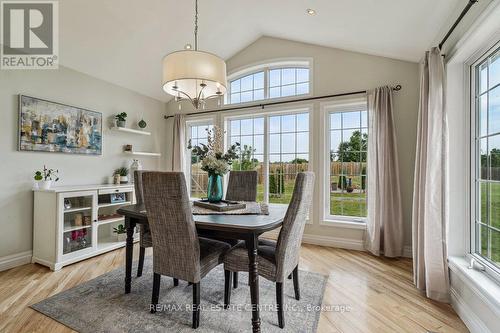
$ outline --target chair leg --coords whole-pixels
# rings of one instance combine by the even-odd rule
[[[179,284],[179,280],[177,278],[173,278],[173,282],[174,286],[178,286]]]
[[[200,282],[196,283],[193,283],[193,302],[192,323],[192,328],[195,329],[199,327],[200,315]]]
[[[224,308],[226,309],[229,307],[231,295],[231,278],[232,274],[236,274],[236,272],[234,273],[228,270],[225,270],[225,278],[224,297]]]
[[[161,275],[157,273],[154,273],[153,279],[153,283],[152,298],[150,309],[151,313],[156,313],[156,308],[158,304],[160,287],[161,277]]]
[[[276,285],[276,297],[277,305],[278,323],[280,328],[283,329],[284,327],[284,322],[283,303],[283,283],[277,282]]]
[[[234,289],[238,288],[238,272],[233,272],[233,288],[236,288]]]
[[[139,260],[137,272],[137,277],[141,277],[142,275],[144,262],[145,256],[145,249],[144,247],[140,247],[139,258]]]
[[[296,300],[300,300],[300,294],[299,279],[298,268],[298,264],[293,271],[293,283],[294,287],[295,297]]]

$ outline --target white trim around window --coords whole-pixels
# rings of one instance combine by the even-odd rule
[[[490,184],[489,176],[483,182],[480,175],[480,157],[478,160],[478,155],[480,151],[479,141],[493,137],[499,137],[494,134],[489,133],[489,101],[487,101],[486,110],[487,119],[486,122],[487,128],[485,133],[481,132],[480,125],[478,119],[481,106],[480,105],[481,101],[475,96],[478,94],[484,95],[498,88],[499,90],[498,82],[495,87],[490,87],[482,92],[477,91],[479,83],[476,69],[487,59],[500,50],[500,42],[497,43],[492,45],[490,43],[487,48],[482,50],[479,56],[473,57],[466,65],[464,69],[466,80],[465,86],[469,88],[468,99],[470,117],[468,131],[470,134],[470,139],[469,156],[470,164],[468,169],[469,177],[470,200],[468,209],[470,218],[469,226],[466,233],[466,247],[467,251],[466,258],[469,260],[473,259],[483,265],[485,273],[491,278],[500,284],[500,266],[478,254],[476,248],[477,244],[476,225],[478,217],[479,206],[477,194],[479,183]],[[489,157],[487,157],[487,162],[486,169],[489,170]],[[489,145],[485,154],[490,155]],[[491,197],[487,186],[487,197]],[[487,216],[491,213],[488,208]],[[489,198],[486,204],[487,209],[488,207]]]
[[[367,110],[367,102],[366,95],[361,95],[358,97],[342,99],[320,103],[320,118],[321,122],[320,131],[320,143],[319,145],[320,159],[318,183],[321,193],[321,212],[320,225],[362,230],[366,229],[366,218],[362,217],[353,217],[330,214],[330,124],[330,114],[333,112],[358,111]]]
[[[224,98],[224,105],[248,105],[260,101],[281,101],[296,97],[296,96],[307,97],[313,96],[313,58],[278,58],[264,61],[238,68],[230,72],[227,79],[228,83],[228,91]],[[283,68],[307,68],[309,76],[308,83],[308,93],[304,94],[296,94],[283,97],[270,98],[269,76],[270,70],[279,69]],[[263,92],[263,98],[261,98],[246,102],[231,102],[231,82],[254,74],[260,73],[258,72],[262,72],[264,77]],[[255,90],[260,90],[261,88],[256,89],[253,84],[253,89],[246,92],[252,91],[252,96],[254,96]],[[298,86],[300,83],[295,82],[293,85]]]

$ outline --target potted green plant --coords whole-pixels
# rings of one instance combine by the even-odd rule
[[[117,127],[125,127],[126,123],[127,113],[123,112],[115,115],[116,123]]]
[[[123,224],[120,224],[113,228],[113,234],[114,232],[117,236],[117,241],[122,242],[126,240],[126,230]]]
[[[123,167],[116,169],[114,174],[120,176],[120,183],[128,183],[128,177],[129,171],[127,168]]]
[[[53,181],[56,182],[59,180],[58,174],[58,170],[53,170],[55,169],[48,168],[44,165],[43,169],[42,171],[36,170],[34,176],[34,180],[39,184],[41,189],[46,190],[50,189],[51,186]]]

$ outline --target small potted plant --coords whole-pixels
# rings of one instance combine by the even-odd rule
[[[123,112],[115,115],[116,123],[117,127],[125,127],[126,123],[127,113]]]
[[[128,177],[129,171],[127,168],[123,167],[116,169],[114,174],[120,176],[120,183],[125,184],[123,183],[128,183]]]
[[[124,242],[126,239],[126,230],[123,224],[120,224],[113,228],[113,233],[116,233],[117,237],[117,241],[122,242]]]
[[[58,174],[58,170],[56,170],[48,168],[44,165],[43,170],[41,171],[36,171],[34,176],[34,180],[38,182],[40,184],[40,188],[44,190],[48,190],[51,186],[53,181],[56,182],[59,180]]]

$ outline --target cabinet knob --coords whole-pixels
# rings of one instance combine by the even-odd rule
[[[119,192],[119,189],[116,189],[115,192]]]

